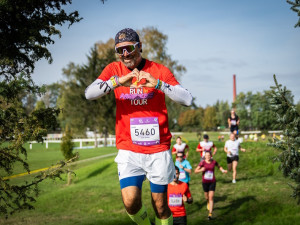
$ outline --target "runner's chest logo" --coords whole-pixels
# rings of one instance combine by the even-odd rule
[[[150,92],[150,90],[145,88],[141,88],[143,87],[139,88],[131,88],[129,89],[129,93],[123,93],[120,95],[120,99],[129,100],[131,105],[146,105],[148,104],[148,100],[153,98],[154,94],[154,92]]]

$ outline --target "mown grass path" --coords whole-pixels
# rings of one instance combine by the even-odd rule
[[[215,209],[213,214],[214,220],[208,222],[206,205],[202,188],[200,174],[192,174],[190,187],[195,203],[186,206],[188,217],[188,224],[194,225],[199,224],[216,224],[221,225],[240,224],[271,225],[287,224],[300,225],[300,207],[294,199],[290,197],[291,191],[287,184],[290,180],[284,178],[278,170],[278,164],[273,164],[271,158],[278,152],[266,146],[266,142],[260,143],[251,142],[241,144],[248,150],[244,153],[240,152],[237,181],[236,185],[231,183],[232,174],[222,174],[216,171],[217,185],[215,196]],[[128,217],[124,209],[121,197],[117,173],[117,166],[114,162],[114,156],[85,162],[72,166],[77,176],[73,178],[73,184],[66,186],[66,181],[47,181],[41,184],[41,194],[34,205],[37,209],[30,211],[25,211],[13,215],[8,220],[0,219],[0,224],[11,225],[85,225],[128,225],[133,224]],[[195,152],[198,143],[192,134],[191,138],[187,138],[190,150],[189,160],[194,169],[199,161],[199,154]],[[154,220],[154,213],[151,206],[149,182],[145,181],[143,185],[143,200],[148,210],[151,220]],[[223,150],[224,142],[215,142],[219,149],[214,159],[226,168],[226,155]],[[85,154],[94,155],[108,151],[116,154],[116,148],[108,148],[104,150],[95,150]],[[25,177],[12,179],[12,182],[24,182]]]

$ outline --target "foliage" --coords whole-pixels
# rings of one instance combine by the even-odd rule
[[[191,130],[198,131],[203,129],[203,123],[204,109],[200,107],[196,109],[194,109],[186,110],[180,114],[178,119],[178,123],[184,131],[189,130]]]
[[[254,94],[251,92],[244,93],[242,92],[238,94],[237,99],[235,103],[237,115],[238,115],[240,119],[240,123],[239,127],[243,130],[259,130],[278,129],[278,128],[275,122],[275,117],[270,105],[270,96],[269,91],[265,91],[262,93],[258,92]],[[289,98],[293,99],[291,96]]]
[[[290,9],[295,12],[296,12],[299,17],[300,17],[300,6],[300,0],[296,0],[292,1],[293,0],[287,0],[287,4],[288,2],[291,6],[292,5]],[[300,18],[299,19],[297,23],[296,23],[294,27],[297,28],[295,27],[300,27]]]
[[[84,94],[87,87],[89,85],[97,78],[106,65],[116,60],[113,46],[107,49],[106,47],[108,43],[100,43],[92,48],[88,56],[87,65],[77,65],[70,63],[63,71],[64,75],[67,79],[65,82],[61,83],[61,95],[58,101],[58,106],[64,109],[60,117],[61,125],[64,126],[68,125],[77,134],[84,133],[88,127],[89,128],[94,131],[98,131],[105,127],[111,132],[114,132],[115,108],[115,101],[113,93],[103,96],[100,101],[87,101]]]
[[[68,160],[76,156],[75,155],[73,152],[74,144],[72,141],[72,138],[73,140],[71,129],[67,126],[65,130],[64,137],[63,135],[61,144],[60,149],[65,159]]]
[[[35,140],[41,142],[49,129],[54,129],[57,125],[56,117],[59,113],[59,109],[49,108],[44,108],[34,109],[35,97],[39,95],[43,92],[43,88],[36,86],[31,79],[30,74],[34,69],[34,63],[40,59],[45,58],[52,62],[51,55],[46,46],[55,42],[51,39],[53,35],[61,35],[56,25],[61,25],[67,22],[71,25],[76,22],[80,21],[77,11],[67,14],[61,7],[72,2],[69,0],[37,0],[33,1],[12,0],[8,1],[0,1],[0,12],[1,16],[0,25],[0,76],[0,103],[1,107],[0,116],[0,125],[1,123],[0,135],[0,214],[6,216],[20,210],[33,208],[32,203],[39,192],[38,183],[47,178],[52,178],[59,177],[63,171],[62,167],[64,162],[60,163],[57,167],[41,174],[29,182],[17,185],[13,185],[8,178],[13,172],[14,164],[22,164],[25,171],[30,172],[29,164],[26,162],[27,152],[23,145],[26,142]]]
[[[275,74],[274,75],[275,87],[271,87],[271,109],[275,112],[276,118],[276,122],[283,131],[284,139],[282,140],[274,140],[274,143],[270,143],[270,145],[280,150],[280,154],[273,159],[280,162],[280,166],[279,169],[282,170],[284,176],[290,178],[296,182],[296,186],[290,185],[293,189],[293,193],[292,196],[298,200],[298,204],[300,204],[300,139],[300,115],[297,111],[295,106],[290,100],[287,96],[290,96],[290,91],[285,88],[287,87],[282,88],[282,85],[277,82]]]
[[[69,21],[69,26],[81,20],[77,11],[72,12],[68,14],[62,8],[63,5],[71,4],[72,0],[37,0],[33,1],[13,0],[8,1],[0,1],[0,8],[1,15],[0,26],[0,50],[0,75],[4,75],[7,78],[22,72],[28,75],[33,72],[35,62],[45,57],[50,62],[52,62],[52,58],[50,53],[46,46],[54,43],[52,36],[55,35],[60,35],[60,31],[57,29],[57,25],[61,25]]]
[[[217,126],[229,127],[228,126],[228,118],[230,114],[230,109],[229,105],[227,101],[221,101],[217,100],[216,104],[213,105],[216,111],[216,122]]]
[[[214,107],[210,106],[206,107],[204,111],[203,122],[203,129],[206,130],[215,130],[217,125],[216,113],[216,109]]]

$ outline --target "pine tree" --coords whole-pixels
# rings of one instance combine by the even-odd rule
[[[300,204],[300,117],[299,113],[296,108],[296,106],[292,103],[291,92],[277,82],[275,74],[274,77],[275,87],[271,87],[272,90],[270,94],[271,96],[271,107],[275,113],[276,121],[279,126],[283,131],[284,139],[282,140],[275,139],[274,142],[269,144],[279,150],[280,152],[274,159],[274,161],[279,161],[280,163],[279,169],[282,171],[284,176],[289,178],[295,181],[296,185],[288,184],[293,190],[292,198],[293,197],[297,199],[298,204]]]
[[[292,11],[296,12],[299,17],[300,17],[300,6],[300,0],[296,0],[292,1],[291,0],[287,0],[287,4],[288,2],[291,6],[292,4],[291,9]],[[297,23],[296,23],[294,27],[297,28],[295,27],[300,27],[300,18],[299,19]]]

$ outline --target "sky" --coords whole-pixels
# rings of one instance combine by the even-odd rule
[[[240,0],[154,0],[150,1],[132,0],[107,0],[104,4],[99,0],[73,0],[72,5],[66,6],[65,10],[69,12],[77,10],[84,19],[68,28],[67,24],[60,27],[62,38],[54,37],[55,44],[48,46],[53,58],[53,63],[49,64],[45,59],[37,62],[35,71],[32,77],[38,85],[49,84],[63,80],[62,69],[67,67],[70,62],[81,65],[87,62],[87,55],[94,44],[100,41],[104,42],[114,37],[117,32],[126,27],[140,30],[146,27],[154,27],[164,34],[168,36],[167,53],[180,64],[185,66],[187,71],[180,79],[181,85],[189,90],[196,99],[196,105],[204,107],[215,104],[218,100],[232,102],[233,98],[233,74],[236,74],[237,86],[237,93],[250,91],[254,93],[270,89],[274,85],[273,74],[276,74],[278,82],[287,87],[294,96],[294,103],[300,102],[300,28],[293,28],[298,20],[297,14],[290,9],[290,5],[284,0],[254,0],[250,1]]]

